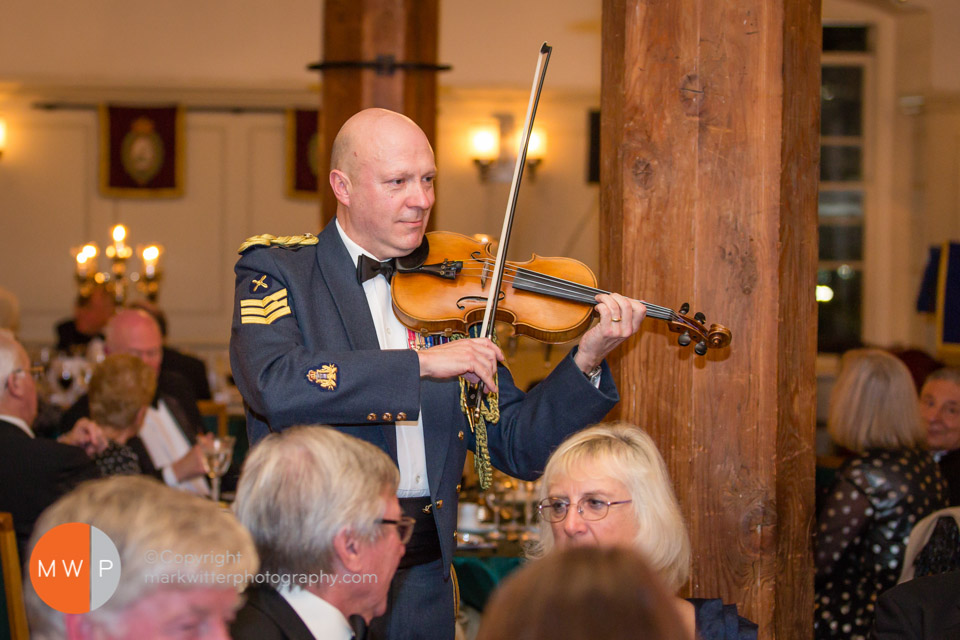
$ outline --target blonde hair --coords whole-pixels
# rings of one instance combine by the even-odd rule
[[[96,368],[92,375],[89,387],[90,416],[93,421],[104,427],[122,430],[139,427],[135,422],[140,410],[151,403],[156,391],[157,379],[156,373],[138,357],[126,354],[115,354],[106,357]]]
[[[633,503],[623,506],[633,510],[636,529],[635,545],[674,594],[688,578],[691,552],[689,538],[664,460],[650,436],[637,426],[622,422],[596,425],[583,430],[567,438],[549,458],[541,484],[541,499],[546,498],[550,486],[560,477],[573,475],[580,466],[592,464],[605,470],[608,476],[622,482],[627,488]],[[530,549],[529,556],[541,557],[552,549],[555,543],[550,522],[540,521],[540,542]]]
[[[322,572],[332,573],[334,568],[333,540],[340,531],[346,529],[371,540],[383,531],[378,522],[387,507],[383,496],[395,494],[400,480],[399,471],[389,456],[372,444],[324,426],[302,426],[269,435],[252,449],[243,466],[234,507],[239,519],[253,535],[263,569],[281,577]]]
[[[857,349],[846,352],[841,359],[841,370],[831,393],[827,422],[828,432],[837,444],[856,452],[863,452],[869,449],[885,449],[892,450],[918,446],[925,440],[925,432],[919,411],[917,394],[911,374],[903,362],[887,352],[875,349]]]
[[[89,524],[103,531],[116,546],[121,560],[120,578],[115,592],[101,607],[84,615],[91,623],[125,638],[125,631],[119,627],[123,611],[160,589],[191,589],[217,587],[242,589],[244,579],[257,571],[257,555],[250,535],[232,515],[210,500],[173,489],[145,476],[114,476],[84,483],[46,509],[37,522],[29,546],[31,550],[46,532],[62,524],[76,522]],[[29,580],[25,580],[24,590],[33,640],[65,637],[64,614],[54,610],[40,599]]]

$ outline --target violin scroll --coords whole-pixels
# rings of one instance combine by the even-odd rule
[[[706,325],[706,316],[700,312],[696,312],[692,320],[686,315],[689,311],[690,305],[685,302],[680,307],[679,312],[669,312],[669,318],[665,318],[671,331],[680,334],[678,338],[678,344],[683,347],[687,346],[696,339],[694,350],[697,355],[705,355],[709,349],[718,349],[726,347],[730,344],[732,337],[730,330],[720,324],[712,323],[707,330]]]

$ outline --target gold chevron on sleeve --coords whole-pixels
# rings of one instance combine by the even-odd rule
[[[276,320],[291,313],[288,303],[287,289],[285,288],[261,299],[244,299],[240,301],[241,311],[241,324],[271,324]]]

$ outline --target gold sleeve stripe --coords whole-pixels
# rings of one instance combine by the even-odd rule
[[[245,316],[250,315],[258,315],[262,317],[265,317],[271,314],[278,309],[288,307],[287,299],[283,299],[275,302],[262,309],[258,307],[241,307],[241,315]]]
[[[267,325],[271,324],[276,320],[290,314],[291,310],[287,305],[268,316],[264,317],[249,315],[243,315],[241,318],[241,324],[262,324]]]
[[[243,299],[240,303],[241,307],[257,307],[264,308],[271,303],[282,298],[287,298],[287,289],[285,288],[261,299]]]

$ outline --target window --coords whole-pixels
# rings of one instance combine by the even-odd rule
[[[868,205],[864,116],[867,78],[871,63],[868,26],[824,26],[822,62],[819,215],[819,249],[817,283],[818,317],[818,352],[841,352],[860,345],[862,328],[863,250],[864,226]]]

